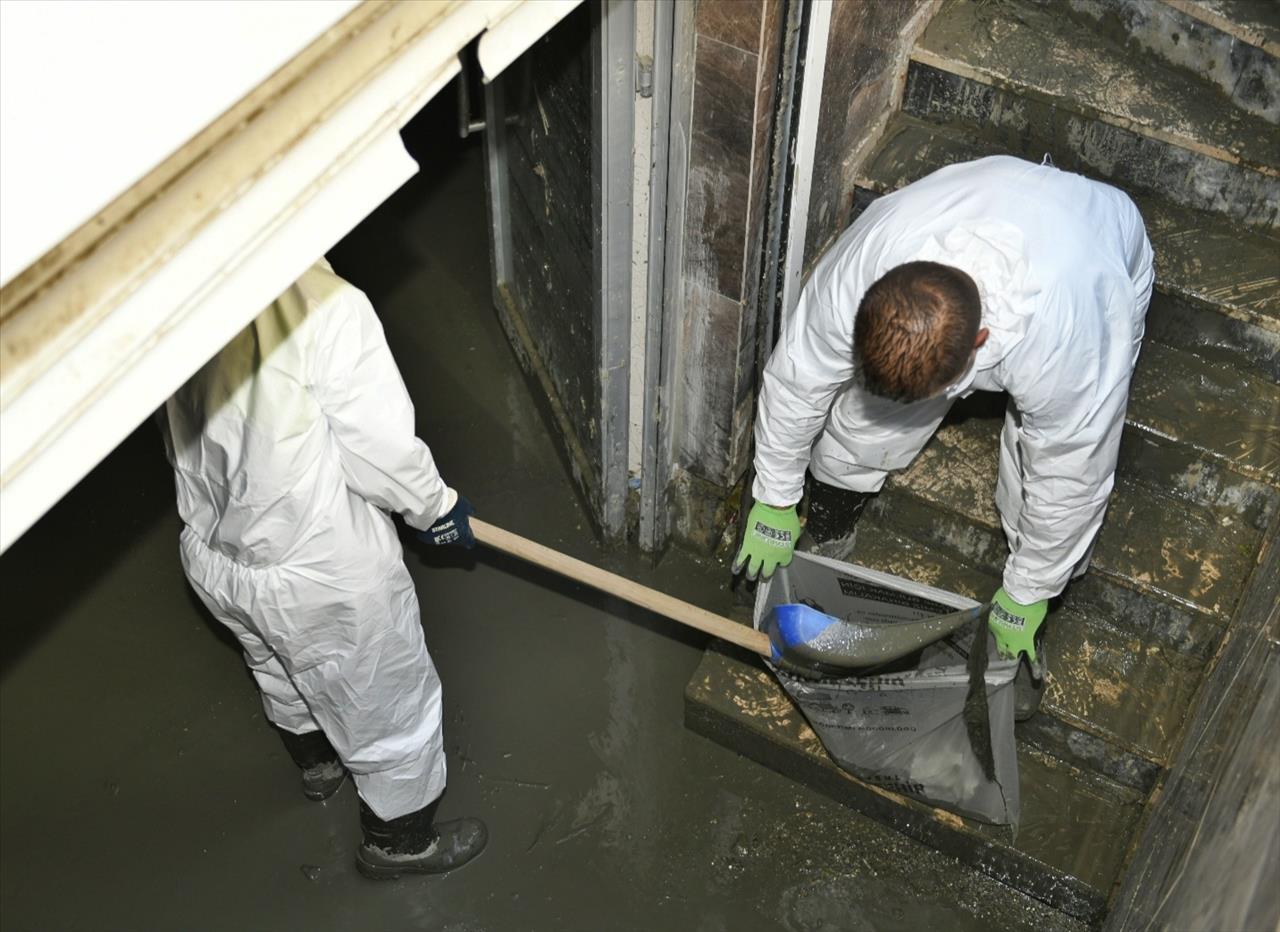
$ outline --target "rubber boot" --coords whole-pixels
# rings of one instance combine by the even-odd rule
[[[303,791],[307,798],[314,801],[322,801],[330,797],[340,788],[348,773],[336,752],[322,731],[318,731],[296,734],[277,728],[288,753],[301,770]]]
[[[873,494],[847,490],[824,483],[816,479],[811,479],[808,496],[807,515],[803,535],[798,544],[798,549],[818,555],[840,560],[848,559],[853,550],[857,522]]]
[[[438,799],[422,809],[391,820],[381,820],[362,799],[360,803],[360,820],[364,839],[356,854],[356,865],[361,874],[370,879],[395,879],[406,873],[433,874],[445,873],[465,864],[480,854],[487,844],[488,836],[486,825],[478,818],[466,818],[435,824],[434,816],[439,804]]]
[[[1020,655],[1020,664],[1014,681],[1015,693],[1015,721],[1021,722],[1030,719],[1038,712],[1043,696],[1047,679],[1047,657],[1044,644],[1044,625],[1036,634],[1037,661],[1033,662],[1024,654]]]

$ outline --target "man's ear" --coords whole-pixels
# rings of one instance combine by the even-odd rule
[[[977,332],[974,345],[975,349],[982,347],[989,337],[989,329],[984,327]]]

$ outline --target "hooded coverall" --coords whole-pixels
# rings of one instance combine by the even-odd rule
[[[1002,432],[996,500],[1011,552],[1004,569],[1003,588],[1019,603],[1030,604],[1059,594],[1072,576],[1083,573],[1112,488],[1131,375],[1138,355],[1154,278],[1152,253],[1138,209],[1121,190],[1076,175],[1004,155],[944,168],[872,203],[817,263],[766,367],[756,421],[755,499],[780,508],[799,502],[806,467],[821,482],[853,491],[877,492],[889,471],[907,467],[934,432],[954,400],[975,390],[1006,391],[1011,400]],[[867,287],[894,267],[918,259],[960,268],[975,280],[982,302],[981,326],[991,332],[970,369],[939,396],[912,403],[892,402],[864,391],[855,375],[854,320]]]
[[[442,737],[441,684],[425,646],[415,591],[389,511],[399,512],[411,526],[423,530],[452,508],[457,496],[441,479],[427,446],[415,436],[413,408],[374,311],[365,296],[321,260],[181,387],[161,412],[168,455],[175,470],[182,563],[191,585],[212,614],[236,634],[258,685],[269,721],[293,734],[323,730],[354,778],[359,794],[380,818],[387,820],[419,810],[443,793],[446,774]]]

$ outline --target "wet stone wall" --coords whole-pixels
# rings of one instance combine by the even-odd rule
[[[1275,828],[1280,801],[1280,773],[1275,764],[1280,739],[1280,522],[1274,522],[1221,650],[1191,712],[1183,746],[1164,781],[1105,926],[1105,932],[1136,932],[1151,929],[1274,929],[1280,919],[1280,890],[1274,882],[1280,867],[1280,837]]]
[[[731,487],[745,470],[755,393],[755,345],[760,256],[782,27],[782,0],[699,0],[694,17],[694,64],[682,272],[684,299],[681,321],[681,359],[678,392],[677,462],[690,476],[688,487]],[[679,531],[695,540],[709,531],[706,516],[687,513]]]
[[[838,1],[833,6],[813,168],[805,258],[807,269],[823,250],[852,220],[854,181],[858,169],[880,135],[885,120],[896,107],[910,49],[937,4],[928,0],[883,0],[879,2]]]
[[[699,0],[694,16],[694,56],[683,250],[681,261],[684,303],[680,315],[680,365],[676,389],[677,537],[706,549],[717,543],[725,497],[747,470],[755,405],[761,264],[785,12],[782,0]],[[838,0],[833,8],[813,176],[807,256],[815,255],[849,223],[858,157],[869,150],[897,98],[910,44],[936,6],[932,0]]]
[[[562,407],[561,427],[574,435],[567,439],[576,467],[596,476],[601,468],[599,435],[600,391],[597,360],[598,330],[594,300],[593,242],[599,233],[592,202],[598,182],[594,170],[599,142],[593,135],[592,68],[593,19],[590,5],[582,5],[530,49],[503,80],[506,107],[505,140],[512,249],[512,281],[508,283],[509,298],[528,332],[527,351],[538,356],[532,363],[550,379],[552,404]],[[588,476],[585,485],[591,489],[597,484]]]

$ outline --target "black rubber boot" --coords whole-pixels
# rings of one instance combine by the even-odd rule
[[[295,734],[276,727],[290,756],[301,770],[304,796],[313,801],[322,801],[330,797],[340,788],[346,777],[347,772],[338,755],[322,731]]]
[[[388,821],[380,819],[361,799],[360,815],[364,841],[356,852],[356,865],[361,874],[370,879],[394,879],[406,873],[436,874],[447,872],[465,864],[480,854],[488,841],[487,828],[481,820],[468,817],[435,825],[434,816],[439,804],[438,799],[421,810]]]
[[[843,560],[851,554],[855,539],[856,524],[873,493],[856,492],[836,487],[811,478],[808,493],[807,515],[803,535],[799,543],[799,549],[822,556]]]

